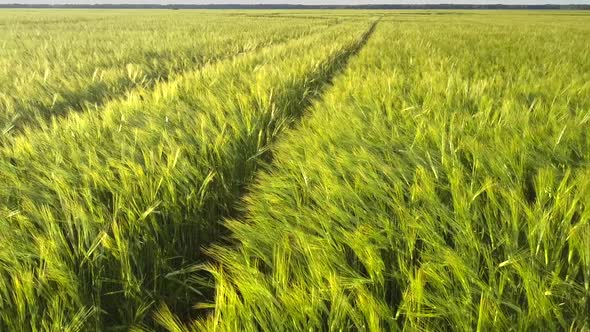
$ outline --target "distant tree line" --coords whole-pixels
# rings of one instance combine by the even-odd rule
[[[300,5],[278,4],[259,4],[251,5],[229,4],[209,4],[205,5],[177,4],[162,5],[152,4],[95,4],[91,5],[79,4],[59,4],[55,5],[43,4],[15,4],[0,4],[0,8],[57,8],[110,9],[372,9],[377,10],[398,9],[478,9],[499,10],[503,9],[542,10],[590,10],[590,5],[582,4],[557,5],[553,4],[539,5],[514,5],[492,4],[394,4],[372,5]]]

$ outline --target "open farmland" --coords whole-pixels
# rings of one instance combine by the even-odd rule
[[[590,12],[466,11],[247,11],[3,10],[0,19],[0,331],[399,331],[536,331],[590,331]]]

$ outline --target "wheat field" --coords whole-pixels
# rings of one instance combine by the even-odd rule
[[[590,330],[590,15],[585,11],[186,10],[2,10],[0,21],[0,331],[586,331]]]

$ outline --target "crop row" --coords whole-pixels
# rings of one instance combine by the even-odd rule
[[[149,88],[159,81],[170,79],[183,72],[192,70],[203,64],[317,32],[332,25],[335,21],[323,20],[310,25],[307,20],[293,20],[288,27],[281,19],[271,21],[256,19],[233,21],[215,16],[205,16],[201,19],[190,21],[185,17],[161,18],[155,23],[145,18],[131,20],[130,24],[123,22],[129,18],[105,16],[110,20],[88,23],[54,23],[40,27],[36,25],[24,27],[0,28],[7,33],[0,39],[4,44],[3,58],[0,62],[0,141],[7,141],[25,126],[38,127],[54,116],[65,114],[71,110],[81,111],[86,110],[93,111],[96,107],[112,98],[120,96],[135,88]],[[116,26],[126,26],[122,30]]]
[[[235,215],[235,204],[266,154],[269,144],[298,117],[304,108],[365,38],[369,23],[360,22],[344,24],[321,33],[206,66],[167,83],[157,85],[153,91],[136,91],[125,100],[111,102],[95,112],[78,113],[55,121],[45,130],[29,129],[0,151],[0,241],[0,329],[58,330],[65,328],[98,330],[149,326],[153,308],[162,302],[182,313],[202,296],[204,278],[184,268],[204,259],[200,248],[219,237],[221,219]]]
[[[568,27],[544,29],[526,22],[483,26],[477,23],[435,21],[425,30],[420,22],[395,23],[384,20],[368,43],[295,131],[290,131],[273,150],[273,164],[261,174],[245,200],[244,217],[225,222],[232,233],[232,242],[211,249],[216,262],[207,266],[215,278],[216,302],[199,306],[215,310],[206,318],[185,327],[163,307],[159,319],[170,331],[276,331],[331,330],[386,331],[584,330],[590,327],[590,142],[588,132],[590,104],[587,72],[590,62],[588,35]],[[567,31],[575,37],[562,38]]]

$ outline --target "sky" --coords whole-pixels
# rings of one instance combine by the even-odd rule
[[[329,5],[342,4],[346,5],[363,4],[434,4],[438,3],[453,4],[553,4],[590,4],[590,0],[0,0],[0,4],[20,3],[23,4],[62,4],[66,3],[85,4],[94,4],[98,3],[105,4],[294,4],[317,5]]]

